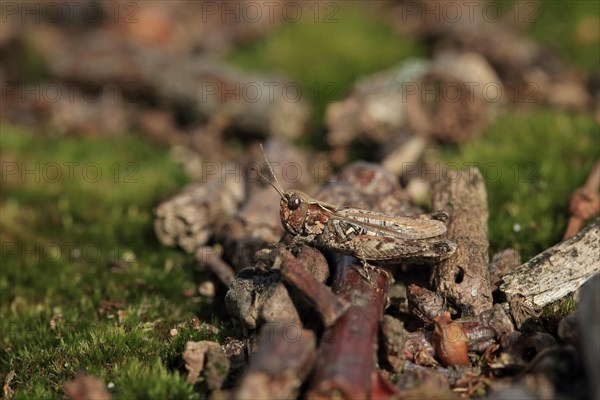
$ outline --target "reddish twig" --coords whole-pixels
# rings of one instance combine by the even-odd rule
[[[600,211],[600,194],[598,193],[600,186],[600,160],[598,160],[589,175],[584,185],[576,190],[571,197],[569,209],[571,215],[564,235],[563,240],[567,239],[573,236],[579,231],[586,220],[592,217]]]
[[[390,275],[382,269],[364,269],[359,272],[360,266],[354,264],[354,258],[340,257],[337,264],[338,268],[333,284],[335,293],[353,304],[333,327],[326,330],[323,336],[319,357],[314,375],[307,396],[308,400],[334,397],[358,399],[367,398],[371,383],[371,375],[375,368],[379,321],[383,313]],[[362,274],[369,275],[370,283]]]
[[[301,262],[288,251],[280,248],[278,255],[281,259],[281,277],[284,282],[298,290],[315,308],[321,317],[326,327],[332,326],[348,308],[351,303],[333,294],[329,288],[319,281],[306,269],[302,266]]]

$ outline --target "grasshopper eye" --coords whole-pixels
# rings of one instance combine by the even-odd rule
[[[299,208],[302,200],[294,195],[291,195],[288,202],[288,208],[291,210],[295,210]]]

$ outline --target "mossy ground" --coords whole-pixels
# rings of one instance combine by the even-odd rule
[[[62,398],[62,384],[83,369],[110,384],[115,398],[199,398],[181,374],[181,353],[186,340],[219,339],[224,335],[184,327],[171,339],[169,329],[196,316],[224,330],[223,324],[212,317],[211,305],[199,296],[185,297],[185,289],[194,292],[199,272],[190,256],[159,246],[152,229],[152,207],[188,181],[181,168],[170,159],[168,151],[131,134],[103,139],[48,138],[22,129],[3,125],[1,131],[2,190],[0,194],[0,238],[2,249],[0,284],[1,307],[0,384],[11,370],[17,374],[10,386],[16,390],[16,398]],[[493,250],[516,245],[526,258],[559,241],[566,221],[568,196],[583,181],[600,149],[597,124],[589,117],[541,110],[507,112],[493,124],[482,138],[455,149],[444,149],[439,156],[449,162],[479,162],[486,176],[490,206],[490,234]],[[398,39],[369,13],[343,7],[337,15],[337,24],[319,24],[307,20],[283,27],[280,32],[229,56],[231,61],[247,68],[284,72],[301,84],[316,107],[315,138],[326,104],[346,94],[355,79],[397,63],[407,57],[427,54],[421,44],[408,39]],[[597,2],[579,1],[572,7],[560,2],[541,2],[544,13],[530,29],[532,36],[554,44],[587,72],[597,64],[597,53],[578,42],[574,29],[582,18],[598,17]],[[13,173],[13,166],[34,171]],[[319,145],[319,138],[308,141]]]
[[[1,316],[2,320],[1,369],[3,377],[12,369],[17,373],[11,387],[18,389],[17,398],[60,398],[63,381],[72,379],[78,371],[84,370],[114,384],[114,393],[120,398],[193,398],[197,395],[176,370],[181,364],[180,356],[186,340],[217,337],[205,330],[181,329],[175,339],[169,336],[170,329],[200,314],[210,321],[210,306],[198,296],[187,298],[182,291],[195,288],[194,263],[178,251],[166,249],[159,245],[153,233],[151,212],[153,205],[185,183],[186,178],[178,165],[171,161],[167,153],[134,136],[106,139],[45,139],[24,130],[2,125],[1,145],[3,166],[1,208],[2,273],[0,279]]]

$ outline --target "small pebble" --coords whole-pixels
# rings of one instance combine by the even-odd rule
[[[170,335],[171,337],[175,337],[178,333],[178,330],[175,328],[174,328],[170,330]]]
[[[213,298],[215,295],[215,286],[213,282],[211,281],[203,281],[198,287],[198,291],[200,295],[207,297]]]

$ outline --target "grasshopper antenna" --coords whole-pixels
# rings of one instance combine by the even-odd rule
[[[272,186],[278,193],[281,197],[281,198],[285,200],[284,191],[277,178],[273,170],[270,165],[265,153],[262,143],[261,142],[260,147],[261,151],[267,165],[277,185],[278,186],[275,185],[268,179],[257,169],[255,168],[256,171],[261,178]]]

